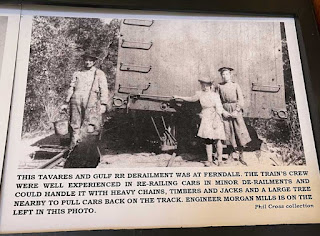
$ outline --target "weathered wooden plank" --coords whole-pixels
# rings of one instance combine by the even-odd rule
[[[67,149],[63,150],[63,151],[52,158],[47,162],[40,166],[39,169],[50,169],[52,168],[61,162],[64,154],[68,151],[70,150],[68,149]]]

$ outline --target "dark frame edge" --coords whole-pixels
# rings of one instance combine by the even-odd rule
[[[316,80],[320,77],[320,72],[318,63],[320,59],[319,55],[320,51],[320,47],[319,32],[318,32],[314,14],[312,2],[308,1],[312,4],[308,4],[308,8],[300,8],[297,13],[295,17],[295,22],[300,53],[301,61],[308,104],[309,111],[313,133],[318,162],[318,167],[320,170],[320,159],[319,155],[320,149],[320,85],[320,80]],[[313,16],[313,18],[307,15],[311,13]],[[318,60],[314,59],[318,57]],[[306,40],[308,42],[306,45]]]

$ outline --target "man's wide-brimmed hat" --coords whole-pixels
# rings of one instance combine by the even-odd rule
[[[99,57],[98,58],[98,53],[95,53],[97,52],[91,50],[88,50],[84,52],[82,56],[82,58],[85,58],[83,59],[88,58],[93,59],[95,62]]]
[[[203,78],[197,80],[201,83],[212,84],[213,84],[213,80],[211,78],[207,77],[201,77]]]
[[[234,69],[230,67],[222,67],[217,70],[221,73],[224,71],[233,71]]]

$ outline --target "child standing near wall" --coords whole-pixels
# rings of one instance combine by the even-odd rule
[[[202,110],[200,114],[201,120],[200,126],[197,135],[204,140],[206,147],[207,161],[205,162],[205,166],[212,166],[213,162],[213,156],[212,158],[213,150],[213,145],[216,145],[218,161],[217,165],[221,165],[222,161],[222,151],[223,149],[221,141],[226,139],[222,117],[222,115],[226,117],[230,117],[230,114],[223,110],[223,109],[219,95],[212,88],[212,80],[209,78],[203,78],[198,80],[201,86],[201,91],[197,91],[195,95],[191,97],[172,96],[175,99],[181,99],[185,101],[192,102],[200,101],[201,106]]]
[[[243,150],[245,145],[251,141],[246,125],[243,118],[243,114],[244,100],[241,88],[238,84],[232,81],[232,73],[233,69],[229,67],[223,67],[218,70],[223,80],[223,82],[219,84],[217,89],[220,95],[222,103],[224,109],[232,115],[224,118],[224,123],[226,138],[226,143],[229,147],[230,152],[229,156],[233,158],[235,153],[239,151],[239,162],[243,164],[243,165],[247,165],[243,158]]]

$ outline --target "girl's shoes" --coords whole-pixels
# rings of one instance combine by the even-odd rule
[[[214,164],[213,163],[209,161],[205,161],[204,164],[205,167],[210,167]]]
[[[240,152],[239,157],[239,162],[244,165],[247,166],[247,164],[243,159],[243,154],[244,153]]]
[[[206,167],[210,167],[214,165],[218,166],[222,166],[223,161],[222,163],[222,161],[214,160],[213,162],[207,161],[204,162],[204,166]]]
[[[215,159],[214,164],[217,166],[222,166],[222,163],[224,162],[216,160]]]
[[[246,166],[247,166],[247,163],[243,160],[240,158],[239,161],[240,163]]]

